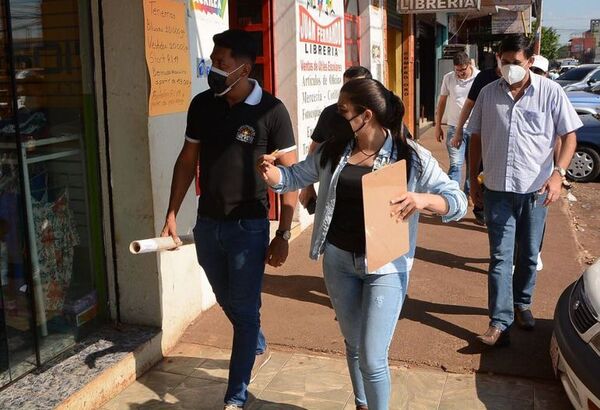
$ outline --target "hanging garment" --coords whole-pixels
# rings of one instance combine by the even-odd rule
[[[69,288],[72,275],[74,248],[80,243],[73,214],[68,205],[68,193],[66,191],[53,202],[33,202],[33,216],[36,234],[36,242],[41,281],[45,300],[45,311],[62,311],[65,298]]]

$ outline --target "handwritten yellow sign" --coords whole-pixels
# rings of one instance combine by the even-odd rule
[[[191,79],[189,47],[186,25],[186,13],[185,4],[171,0],[144,0],[145,53],[151,84],[149,103],[149,115],[152,116],[187,111],[191,94]]]

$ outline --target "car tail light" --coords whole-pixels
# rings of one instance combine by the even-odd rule
[[[592,400],[588,398],[588,403],[587,401],[588,406],[588,410],[600,410],[600,407],[599,407],[591,401]]]

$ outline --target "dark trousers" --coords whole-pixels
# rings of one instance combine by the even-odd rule
[[[261,290],[264,273],[264,263],[269,240],[269,223],[268,219],[216,220],[199,216],[194,233],[198,261],[204,270],[215,294],[217,301],[232,324],[234,332],[227,391],[224,400],[226,404],[235,404],[241,406],[247,401],[247,389],[256,354],[262,352],[266,346],[260,327]]]

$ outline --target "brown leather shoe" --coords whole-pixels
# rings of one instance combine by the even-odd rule
[[[490,346],[500,347],[509,345],[510,343],[509,333],[508,330],[502,331],[494,326],[489,326],[488,330],[482,335],[477,336],[478,340],[483,343]]]
[[[530,309],[520,310],[516,307],[514,308],[515,316],[515,320],[518,326],[523,329],[528,330],[533,330],[535,325],[535,320]]]

